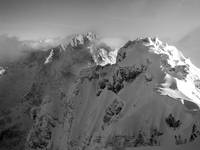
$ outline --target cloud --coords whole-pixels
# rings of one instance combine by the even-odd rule
[[[100,43],[104,43],[113,49],[118,49],[122,47],[125,43],[125,40],[118,38],[103,38],[98,42]]]
[[[46,50],[57,45],[58,45],[59,39],[48,39],[35,41],[29,40],[21,40],[17,37],[16,36],[0,35],[0,62],[10,61],[14,61],[28,54],[27,52],[38,50]]]
[[[24,54],[22,53],[26,48],[23,44],[22,40],[21,42],[17,37],[10,37],[7,35],[0,35],[0,59],[1,63],[3,61],[10,61],[15,60],[21,56]]]

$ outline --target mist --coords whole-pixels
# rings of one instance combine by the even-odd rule
[[[29,47],[26,47],[23,43],[23,41],[20,41],[18,37],[12,36],[14,37],[11,37],[7,35],[0,35],[0,62],[4,62],[4,61],[8,62],[17,60],[18,59],[25,54],[24,51],[29,49],[27,48]]]

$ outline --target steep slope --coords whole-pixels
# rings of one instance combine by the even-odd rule
[[[155,38],[145,38],[127,42],[123,47],[118,50],[114,50],[104,43],[99,43],[97,38],[93,33],[89,33],[82,35],[76,35],[71,38],[70,42],[60,44],[60,45],[47,51],[41,51],[31,52],[29,55],[18,62],[7,65],[6,73],[0,77],[0,108],[1,112],[0,121],[0,148],[3,150],[20,150],[24,149],[29,150],[60,150],[83,149],[131,149],[141,147],[163,146],[189,144],[198,140],[200,135],[199,94],[199,70],[175,48],[164,43]]]
[[[5,150],[3,149],[20,150],[25,149],[25,146],[27,135],[35,122],[37,112],[42,108],[43,109],[45,103],[51,102],[52,108],[47,108],[47,114],[51,112],[53,117],[57,118],[58,115],[64,113],[59,111],[63,105],[62,99],[66,94],[71,85],[76,79],[81,69],[90,66],[95,65],[94,56],[91,52],[92,48],[88,47],[95,43],[94,42],[96,37],[91,33],[89,33],[85,35],[78,35],[71,38],[70,42],[63,43],[56,47],[50,49],[46,51],[40,50],[31,52],[27,52],[27,55],[23,57],[19,60],[11,63],[4,63],[1,68],[0,85],[0,149]],[[78,37],[82,36],[83,41],[81,42]]]
[[[87,149],[122,149],[145,146],[157,146],[178,145],[188,143],[194,141],[199,135],[199,112],[194,112],[193,109],[189,109],[182,104],[183,100],[191,101],[199,106],[198,97],[189,97],[190,91],[184,91],[179,84],[190,86],[190,82],[195,81],[198,77],[198,69],[193,66],[190,61],[185,59],[181,53],[174,47],[168,46],[155,38],[147,38],[129,42],[120,50],[117,57],[117,63],[113,65],[108,65],[103,67],[97,66],[81,71],[80,78],[72,93],[66,100],[65,125],[66,123],[65,142],[64,147],[62,142],[57,145],[57,149]],[[192,92],[197,96],[199,90],[191,88]]]

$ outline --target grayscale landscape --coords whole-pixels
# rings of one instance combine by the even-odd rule
[[[112,0],[22,0],[0,0],[0,150],[169,150],[199,150],[200,144],[200,55],[199,49],[200,33],[200,2],[196,0]]]

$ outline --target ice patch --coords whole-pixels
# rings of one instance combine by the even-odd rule
[[[44,64],[48,64],[48,63],[52,62],[54,53],[53,48],[50,52],[49,56],[47,57],[44,63]]]
[[[6,72],[6,70],[2,67],[0,67],[0,76],[4,75]]]

